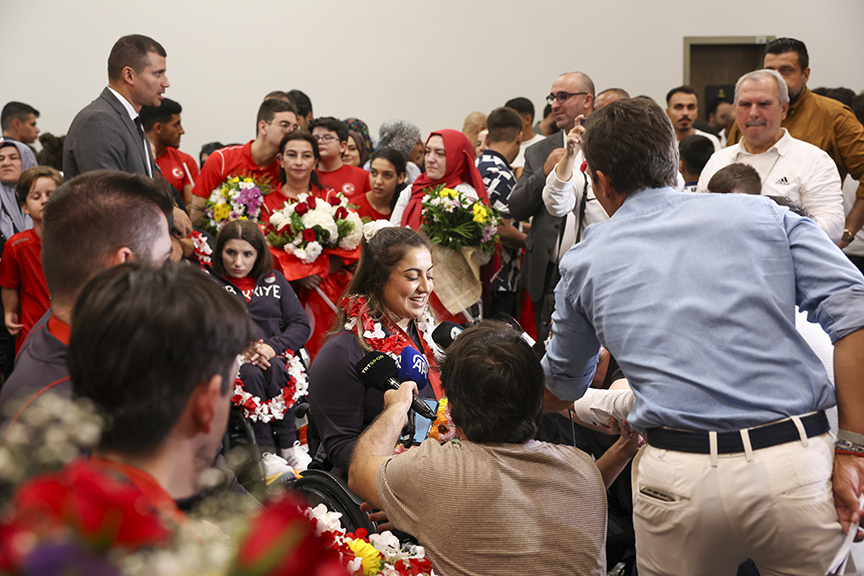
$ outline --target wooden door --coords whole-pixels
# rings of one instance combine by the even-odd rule
[[[748,72],[762,68],[764,46],[774,37],[684,37],[684,83],[689,85],[698,93],[700,110],[699,119],[703,122],[707,121],[707,107],[709,102],[718,96],[723,96],[732,102],[734,98],[734,86],[739,77]]]

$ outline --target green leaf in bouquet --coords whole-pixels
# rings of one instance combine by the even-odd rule
[[[270,245],[276,248],[281,248],[288,244],[288,239],[284,236],[271,231],[267,235],[267,240]]]

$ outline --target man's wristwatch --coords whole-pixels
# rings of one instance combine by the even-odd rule
[[[844,242],[850,242],[855,239],[855,235],[851,233],[848,229],[844,229],[841,239]]]

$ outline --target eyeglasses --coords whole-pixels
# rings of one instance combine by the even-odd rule
[[[589,93],[585,92],[570,93],[568,92],[561,91],[554,94],[550,93],[546,98],[546,101],[550,104],[557,100],[558,104],[562,104],[570,98],[574,96],[585,95]]]
[[[291,123],[287,121],[280,121],[278,124],[284,131],[288,132],[292,132],[298,129],[299,125],[295,123]],[[273,121],[272,121],[267,124],[273,125]]]
[[[324,134],[326,135],[314,135],[314,139],[315,138],[317,142],[329,143],[337,139],[338,138],[334,136],[329,134]]]

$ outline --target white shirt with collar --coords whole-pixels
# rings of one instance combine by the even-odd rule
[[[112,93],[123,106],[133,123],[139,115],[130,102],[118,92],[109,86],[108,85],[108,90]],[[142,141],[142,146],[145,156],[148,160],[146,168],[147,168],[148,176],[153,177],[152,170],[149,160],[151,157],[151,152],[147,149],[150,145],[149,141],[145,137]]]
[[[845,221],[840,177],[835,164],[827,153],[815,146],[792,137],[785,128],[781,128],[783,135],[771,148],[760,154],[749,154],[740,142],[712,155],[702,172],[697,187],[697,192],[708,192],[707,185],[713,175],[722,168],[733,163],[742,163],[754,167],[762,179],[762,195],[786,196],[799,203],[835,243],[841,239]]]
[[[584,155],[580,145],[578,146],[572,175],[568,181],[562,181],[557,176],[555,167],[549,172],[542,194],[545,207],[550,214],[557,217],[566,217],[564,235],[558,250],[557,261],[573,246],[576,240],[576,228],[578,224],[578,205],[585,193],[587,200],[585,214],[582,224],[582,233],[585,227],[596,222],[607,220],[609,217],[594,195],[591,179],[581,172],[581,166],[584,161]],[[563,146],[566,147],[566,132],[562,130],[563,138]]]

